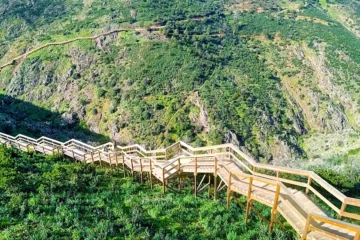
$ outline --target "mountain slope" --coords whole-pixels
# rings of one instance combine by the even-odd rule
[[[153,147],[163,146],[181,139],[194,145],[213,144],[230,141],[241,146],[257,158],[278,164],[297,165],[292,159],[306,157],[332,158],[338,154],[339,146],[343,149],[342,155],[351,155],[347,164],[359,164],[356,159],[359,146],[356,140],[360,118],[358,107],[360,102],[359,67],[360,59],[359,18],[360,5],[355,1],[260,1],[146,1],[39,1],[8,1],[0,4],[1,20],[0,45],[0,65],[7,63],[17,56],[46,43],[68,40],[78,37],[91,36],[121,28],[163,26],[157,31],[130,31],[112,34],[92,41],[78,41],[60,46],[51,46],[38,51],[19,62],[5,68],[0,73],[0,89],[3,94],[25,101],[59,114],[62,123],[75,127],[80,125],[94,132],[106,135],[120,143],[138,142]],[[13,114],[17,113],[17,104],[12,101],[4,101],[4,106]],[[43,127],[41,134],[52,134]]]

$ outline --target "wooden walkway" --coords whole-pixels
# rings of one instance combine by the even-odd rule
[[[109,143],[96,147],[91,146],[76,140],[71,140],[64,143],[45,137],[35,139],[22,135],[14,137],[0,133],[0,144],[26,151],[35,151],[47,154],[62,154],[81,162],[88,163],[95,163],[117,168],[121,165],[125,176],[128,169],[133,177],[135,172],[139,173],[142,183],[144,173],[148,176],[152,187],[154,178],[162,184],[164,194],[169,181],[178,178],[178,185],[180,190],[183,176],[194,176],[194,195],[207,188],[209,196],[212,185],[215,200],[217,193],[223,189],[227,188],[227,208],[232,199],[242,205],[237,196],[241,195],[246,197],[246,222],[248,221],[249,212],[253,211],[261,216],[264,220],[269,222],[269,231],[273,229],[274,223],[283,226],[276,214],[281,214],[292,227],[298,232],[302,239],[351,239],[360,240],[360,226],[339,220],[343,217],[360,221],[360,215],[346,211],[346,207],[350,205],[360,208],[360,199],[349,198],[329,184],[314,172],[273,166],[258,163],[239,150],[236,146],[229,144],[196,148],[190,146],[183,142],[176,143],[164,149],[152,150],[147,150],[138,145],[122,147]],[[309,192],[321,200],[338,214],[338,219],[333,219],[316,203],[309,196]],[[271,217],[268,221],[252,206],[254,201],[259,202],[271,208]],[[339,201],[340,208],[319,192],[320,188],[326,191]],[[196,182],[201,178],[200,183]]]

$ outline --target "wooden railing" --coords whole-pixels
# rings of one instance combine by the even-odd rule
[[[186,148],[188,152],[195,154],[199,152],[210,152],[215,153],[228,152],[234,161],[238,163],[245,171],[253,175],[274,180],[304,188],[307,194],[311,192],[337,213],[339,218],[345,217],[357,220],[360,220],[360,215],[348,212],[346,212],[346,207],[350,205],[351,206],[360,207],[360,199],[351,198],[346,196],[315,173],[316,172],[275,166],[258,163],[241,151],[235,146],[231,144],[224,144],[222,145],[194,148],[185,143],[180,142],[183,148]],[[341,208],[337,207],[318,191],[313,187],[314,183],[318,184],[322,188],[332,195],[333,197],[341,202]],[[292,177],[304,177],[308,181],[304,182],[282,177],[285,174],[289,175]],[[268,174],[269,171],[274,172],[274,175]]]
[[[233,177],[236,176],[248,180],[247,201],[246,213],[245,218],[245,222],[247,222],[250,209],[252,202],[253,199],[271,207],[272,207],[271,214],[271,218],[269,227],[269,231],[271,231],[273,227],[273,224],[275,220],[275,214],[276,214],[279,201],[280,193],[281,186],[279,182],[277,182],[258,177],[251,175],[240,173],[236,173],[230,172],[229,177],[228,185],[227,204],[227,209],[229,209],[230,199],[232,189],[232,185]],[[253,189],[253,185],[254,181],[265,183],[276,187],[273,204],[271,206],[268,201],[264,201],[258,198],[254,198],[252,195]]]
[[[317,233],[321,233],[322,235],[331,237],[335,239],[350,239],[348,238],[341,238],[338,236],[329,231],[324,230],[324,228],[320,228],[316,227],[319,225],[316,221],[323,223],[329,224],[340,228],[349,230],[355,233],[354,240],[359,240],[360,238],[360,227],[356,225],[341,221],[337,220],[327,217],[316,214],[308,214],[307,220],[301,240],[303,240],[307,239],[307,234],[308,236],[309,231],[316,231]]]
[[[256,176],[282,182],[283,183],[305,188],[306,193],[312,192],[314,194],[338,214],[339,218],[344,217],[360,220],[360,215],[354,213],[346,212],[346,207],[351,206],[360,207],[360,199],[351,198],[346,196],[328,183],[314,172],[310,171],[294,169],[263,164],[258,163],[252,158],[243,152],[237,147],[232,144],[226,144],[211,146],[194,148],[187,144],[181,141],[173,144],[167,148],[154,150],[148,150],[137,144],[125,147],[117,146],[116,150],[111,142],[98,147],[94,147],[73,139],[63,143],[49,138],[43,137],[36,139],[30,138],[24,135],[20,135],[13,137],[6,134],[0,133],[0,138],[17,145],[20,140],[35,147],[40,146],[44,147],[43,143],[53,146],[64,151],[71,151],[74,156],[88,160],[92,158],[94,154],[99,154],[100,159],[102,154],[107,154],[103,147],[109,149],[125,153],[129,153],[134,152],[145,158],[162,160],[161,159],[167,160],[173,151],[178,154],[191,155],[202,155],[215,156],[225,154],[247,173]],[[317,190],[313,187],[315,183],[341,202],[341,208],[337,207]],[[86,156],[81,156],[70,148],[73,146],[86,152]],[[300,177],[306,179],[305,183],[293,178]],[[286,175],[292,178],[284,177]]]

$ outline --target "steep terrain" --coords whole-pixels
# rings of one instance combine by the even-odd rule
[[[150,31],[130,31],[115,33],[92,40],[81,40],[58,46],[50,46],[37,51],[1,70],[0,77],[2,131],[15,132],[23,116],[34,115],[25,119],[28,126],[25,130],[35,135],[58,135],[64,127],[69,130],[68,134],[63,133],[63,138],[75,136],[90,141],[97,141],[93,137],[80,133],[79,129],[104,135],[121,144],[136,142],[153,148],[166,145],[181,139],[194,145],[213,144],[229,142],[242,146],[244,150],[263,161],[272,161],[276,164],[289,165],[304,164],[293,159],[311,158],[316,165],[328,164],[359,166],[358,158],[360,145],[358,141],[360,118],[359,104],[360,100],[360,41],[359,37],[360,5],[357,1],[347,0],[317,1],[313,0],[223,1],[174,1],[170,0],[150,1],[129,0],[123,1],[56,1],[35,0],[29,1],[10,0],[0,2],[0,66],[23,54],[47,43],[65,41],[80,37],[89,37],[121,28],[144,28]],[[24,107],[29,102],[50,114],[41,116]],[[155,26],[162,26],[156,32],[149,29]],[[346,161],[329,161],[335,158],[346,159]],[[80,134],[75,134],[70,131],[75,128]],[[36,127],[30,126],[33,121],[37,123]]]

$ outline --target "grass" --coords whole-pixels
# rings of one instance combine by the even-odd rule
[[[252,211],[248,225],[244,223],[244,210],[233,201],[230,206],[230,210],[226,210],[225,193],[221,193],[219,200],[207,200],[207,192],[200,193],[197,199],[193,197],[192,179],[185,179],[185,186],[180,193],[169,190],[163,197],[160,185],[155,183],[154,191],[150,189],[149,180],[142,186],[136,180],[129,178],[123,178],[123,174],[116,171],[112,173],[106,168],[78,163],[56,156],[44,156],[39,154],[19,152],[15,150],[9,150],[0,146],[0,218],[0,239],[141,239],[270,239],[293,239],[298,238],[289,226],[286,231],[280,230],[276,224],[274,233],[268,233],[268,224],[261,221]],[[255,202],[255,207],[269,219],[271,209]]]

